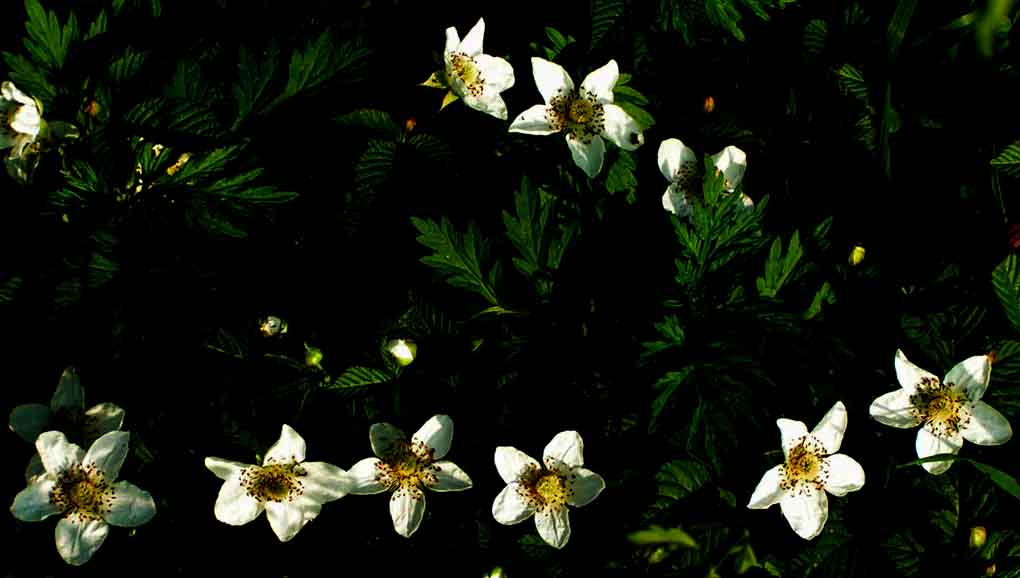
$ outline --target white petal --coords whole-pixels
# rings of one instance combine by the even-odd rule
[[[64,561],[73,566],[79,566],[89,561],[105,540],[109,532],[109,527],[105,522],[93,520],[83,521],[77,517],[61,519],[56,526],[55,537],[57,549]]]
[[[407,439],[403,431],[388,423],[375,423],[370,428],[370,440],[373,451],[377,457],[383,457],[398,443]]]
[[[56,483],[53,478],[44,476],[36,479],[24,489],[16,495],[10,509],[16,519],[28,522],[40,521],[61,511],[50,502],[50,493]]]
[[[726,180],[726,189],[731,192],[735,191],[742,180],[747,167],[746,154],[740,149],[734,146],[726,146],[724,150],[717,154],[712,156],[716,169],[722,172]]]
[[[783,490],[780,488],[781,474],[784,465],[778,465],[766,471],[756,487],[750,499],[747,507],[753,509],[765,509],[779,502],[783,494]]]
[[[475,57],[475,61],[483,78],[484,78],[486,91],[491,89],[497,92],[502,92],[512,87],[515,83],[514,71],[512,67],[505,59],[484,54],[480,54]]]
[[[901,350],[897,350],[894,361],[897,378],[902,388],[913,394],[916,390],[916,386],[924,380],[938,380],[936,376],[910,362]]]
[[[446,55],[458,51],[460,43],[460,39],[455,27],[452,26],[447,28],[445,33],[446,37],[444,53]]]
[[[663,208],[680,218],[685,218],[690,217],[693,213],[692,206],[689,200],[682,190],[671,184],[667,189],[662,198],[662,202]]]
[[[51,400],[50,405],[53,410],[73,410],[82,411],[85,405],[84,398],[84,390],[80,384],[80,380],[74,368],[68,367],[63,371],[54,394]]]
[[[915,448],[919,458],[926,458],[934,455],[950,453],[954,454],[958,453],[963,443],[962,435],[958,433],[949,439],[937,436],[930,432],[927,425],[919,429],[916,439]],[[932,474],[942,474],[950,468],[953,462],[951,459],[946,461],[928,462],[921,464],[925,470]]]
[[[838,452],[847,427],[847,410],[842,402],[838,400],[823,417],[811,433],[814,437],[820,441],[828,454],[833,454]]]
[[[982,398],[990,380],[991,359],[986,355],[970,357],[955,365],[946,376],[944,382],[953,384],[960,390],[964,391],[970,401],[976,401]]]
[[[545,542],[554,548],[561,549],[566,545],[570,537],[571,531],[568,510],[565,506],[558,508],[545,508],[535,513],[535,521],[538,532]]]
[[[47,406],[36,403],[17,405],[10,413],[9,422],[9,428],[28,443],[33,443],[42,432],[50,428],[51,414],[50,410]]]
[[[204,461],[205,467],[215,474],[219,478],[223,480],[227,480],[236,475],[242,470],[252,466],[249,464],[245,464],[238,462],[215,457],[207,457]]]
[[[475,97],[471,95],[465,95],[463,98],[464,104],[473,109],[490,115],[501,120],[506,120],[508,114],[505,102],[500,95],[494,91],[487,92],[480,97]]]
[[[565,70],[558,64],[536,57],[531,57],[533,75],[536,85],[546,104],[550,102],[557,94],[573,92],[574,84]]]
[[[293,501],[281,502],[267,502],[265,507],[271,528],[282,543],[290,540],[310,521],[317,517],[321,510],[321,505],[311,500],[300,497]]]
[[[604,109],[604,118],[603,135],[619,147],[626,150],[635,150],[645,142],[641,126],[627,113],[620,107],[614,104],[605,104]]]
[[[668,180],[672,181],[682,166],[689,163],[695,163],[697,159],[694,151],[677,138],[670,138],[662,141],[658,149],[657,157],[660,170],[663,176]]]
[[[844,454],[836,454],[824,458],[829,467],[828,477],[825,483],[825,490],[836,496],[844,496],[849,492],[859,490],[865,484],[865,474],[861,465],[855,460]]]
[[[363,459],[350,468],[347,473],[349,477],[349,482],[350,486],[349,493],[357,495],[368,495],[381,493],[388,489],[386,485],[382,484],[379,480],[379,469],[384,464],[377,458],[372,457]]]
[[[784,456],[788,456],[790,450],[798,444],[804,436],[808,434],[806,425],[802,422],[785,418],[779,418],[776,423],[781,432],[781,442]]]
[[[593,137],[590,143],[586,144],[578,139],[574,138],[572,134],[566,134],[566,140],[571,152],[575,164],[583,170],[589,178],[594,178],[599,172],[603,164],[605,148],[602,138],[598,136]]]
[[[969,408],[971,415],[969,420],[963,427],[961,433],[966,440],[979,445],[998,445],[1003,444],[1010,440],[1012,436],[1011,426],[1006,418],[999,412],[983,401],[971,402]]]
[[[125,411],[117,405],[108,402],[104,402],[96,405],[88,409],[85,413],[84,433],[86,440],[93,442],[101,436],[112,431],[116,431],[121,429],[125,416]]]
[[[742,207],[749,210],[754,208],[754,200],[746,194],[741,193],[741,197]]]
[[[543,453],[543,461],[548,469],[559,471],[569,471],[570,468],[583,466],[583,442],[581,436],[575,431],[564,431],[557,434],[545,447]]]
[[[0,86],[0,95],[7,100],[12,100],[24,104],[34,104],[34,100],[32,98],[21,91],[10,81],[4,81]]]
[[[524,499],[522,495],[522,491],[517,483],[511,483],[506,486],[495,499],[492,508],[492,513],[495,520],[500,523],[506,525],[517,524],[527,519],[536,512],[529,501]]]
[[[217,520],[227,524],[236,526],[246,524],[257,518],[263,512],[264,504],[249,495],[240,484],[238,476],[224,482],[220,490],[214,508],[214,514]]]
[[[869,409],[870,415],[877,421],[885,425],[900,428],[912,428],[921,424],[922,420],[919,413],[915,409],[913,404],[910,400],[911,392],[902,388],[882,395],[873,401]]]
[[[617,64],[614,60],[610,60],[607,64],[589,73],[582,82],[582,88],[597,98],[600,103],[612,103],[614,100],[613,90],[619,78],[619,72]]]
[[[546,105],[534,105],[517,116],[509,128],[509,132],[515,132],[533,135],[547,135],[556,133],[559,130],[554,129],[548,121]]]
[[[112,482],[117,479],[122,465],[128,453],[130,433],[121,431],[113,431],[99,437],[92,445],[82,460],[82,464],[87,467],[90,463],[103,473],[107,482]]]
[[[335,465],[323,462],[303,462],[300,466],[305,473],[300,480],[303,485],[303,496],[320,504],[339,499],[349,493],[352,486],[351,479],[348,473]]]
[[[824,491],[809,491],[802,493],[793,493],[784,495],[780,502],[782,512],[793,530],[802,538],[810,540],[816,537],[821,533],[828,516],[828,500]]]
[[[418,528],[423,518],[425,510],[425,500],[424,493],[417,488],[400,488],[390,497],[390,512],[395,531],[403,537],[410,537]]]
[[[37,136],[41,127],[41,117],[38,109],[34,103],[21,106],[10,121],[10,127],[17,132],[29,135],[33,137]]]
[[[39,435],[35,442],[36,447],[47,473],[52,476],[56,477],[64,470],[71,466],[80,464],[84,453],[80,447],[69,442],[62,432],[56,431],[48,431]]]
[[[108,524],[123,527],[136,527],[146,523],[152,519],[156,512],[156,507],[153,499],[149,493],[126,481],[118,481],[112,487],[114,494],[110,510],[104,517]]]
[[[424,444],[428,451],[428,456],[434,460],[442,459],[449,451],[452,441],[454,426],[452,419],[446,415],[434,415],[412,436],[412,444]]]
[[[469,56],[474,57],[481,54],[483,50],[483,40],[485,29],[484,19],[480,18],[476,24],[472,27],[459,45],[459,51]]]
[[[473,483],[470,477],[460,468],[454,463],[447,461],[442,461],[432,464],[436,478],[434,483],[427,484],[430,489],[441,492],[466,490],[472,487]]]
[[[578,507],[585,506],[594,500],[605,489],[605,481],[601,476],[585,468],[578,467],[571,470],[568,480],[569,488],[571,492],[568,498],[567,503],[573,506]]]
[[[538,471],[541,467],[537,460],[534,459],[517,449],[509,446],[498,446],[495,451],[495,464],[498,472],[505,483],[509,484],[515,482],[527,471]]]
[[[299,463],[304,461],[306,453],[306,444],[302,437],[289,425],[283,424],[280,437],[266,453],[263,464],[264,465],[271,463]]]

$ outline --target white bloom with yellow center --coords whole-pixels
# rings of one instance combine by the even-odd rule
[[[425,512],[424,488],[441,492],[466,490],[473,486],[471,478],[453,462],[441,459],[448,453],[452,442],[453,420],[447,415],[434,415],[408,440],[403,432],[389,423],[376,423],[370,427],[370,442],[376,457],[362,459],[350,469],[352,494],[370,495],[390,491],[391,495],[389,508],[395,531],[402,536],[409,537],[418,529]]]
[[[901,350],[897,350],[894,363],[901,389],[880,396],[870,406],[870,415],[880,423],[899,428],[910,428],[921,426],[917,434],[915,446],[918,457],[923,458],[946,453],[957,454],[966,440],[979,445],[999,445],[1007,442],[1012,436],[1011,426],[1003,415],[981,400],[988,386],[993,358],[989,355],[972,356],[955,365],[946,375],[943,381],[909,361]],[[920,464],[931,474],[942,474],[954,463],[948,460]]]
[[[462,99],[467,106],[503,120],[507,120],[507,109],[500,93],[512,87],[515,81],[514,72],[507,60],[482,53],[485,27],[484,20],[480,18],[476,24],[461,41],[455,27],[447,28],[444,55],[444,62],[447,81],[454,94]]]
[[[809,541],[821,533],[828,516],[828,499],[825,492],[841,497],[852,491],[858,491],[865,483],[865,474],[860,464],[850,457],[838,453],[847,425],[847,410],[842,402],[837,402],[810,433],[803,422],[782,418],[776,420],[780,430],[785,462],[772,468],[766,472],[754,491],[747,507],[754,509],[765,509],[779,502],[783,514],[796,534]]]
[[[305,462],[306,444],[302,437],[290,425],[283,424],[279,440],[267,451],[261,467],[212,457],[205,458],[205,466],[224,482],[219,492],[214,508],[215,518],[229,525],[243,525],[255,519],[265,510],[272,529],[281,542],[289,541],[310,521],[317,517],[323,504],[340,498],[348,493],[349,478],[346,472],[336,466],[323,462]]]
[[[697,177],[698,167],[696,154],[679,139],[669,138],[661,142],[658,152],[658,163],[662,174],[670,183],[662,197],[663,208],[681,218],[688,218],[692,215],[693,196],[698,189]],[[746,153],[734,146],[727,146],[719,153],[711,157],[716,168],[725,178],[724,189],[730,193],[735,192],[743,178],[747,165]],[[741,193],[741,199],[744,207],[753,208],[753,200],[745,194]]]
[[[110,432],[98,438],[86,452],[71,442],[60,431],[49,431],[38,435],[35,444],[45,468],[45,474],[39,476],[15,497],[10,510],[16,518],[23,521],[40,521],[54,514],[65,516],[57,523],[55,535],[58,552],[67,563],[77,566],[86,563],[103,543],[109,532],[109,526],[134,527],[148,522],[155,514],[155,504],[150,494],[128,482],[116,480],[129,448],[129,433],[120,431]]]
[[[31,97],[23,93],[11,81],[4,81],[0,86],[0,112],[3,116],[3,120],[0,124],[0,149],[13,147],[9,158],[19,158],[27,146],[34,142],[42,127],[42,118],[38,103]]]
[[[613,60],[588,75],[577,90],[570,77],[560,65],[537,57],[532,57],[533,77],[546,104],[535,105],[521,113],[513,122],[508,131],[534,135],[564,133],[574,161],[591,179],[598,174],[603,164],[605,149],[603,138],[607,138],[619,147],[628,150],[636,150],[644,141],[641,127],[624,109],[614,103],[613,89],[619,77],[618,64]]]
[[[576,431],[565,431],[556,435],[545,448],[543,454],[544,468],[534,459],[514,447],[500,446],[495,450],[495,464],[500,475],[507,485],[495,499],[492,509],[493,516],[499,523],[508,525],[520,523],[534,515],[537,530],[545,542],[556,548],[564,548],[571,535],[568,506],[580,507],[591,503],[605,488],[605,482],[601,476],[583,467],[583,440]]]

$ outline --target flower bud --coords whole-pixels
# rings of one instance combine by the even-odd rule
[[[276,336],[286,334],[287,330],[287,323],[279,317],[273,316],[268,316],[261,321],[259,330],[262,335],[267,338]]]
[[[321,362],[324,356],[322,350],[313,346],[309,346],[306,342],[305,347],[306,352],[305,359],[305,363],[307,367],[313,367],[322,370]]]
[[[860,245],[855,245],[852,249],[849,256],[848,261],[850,265],[855,266],[860,264],[863,260],[865,256],[866,252],[864,247]]]
[[[393,339],[388,342],[386,348],[388,352],[392,355],[397,364],[403,367],[410,365],[415,359],[417,351],[417,346],[412,340],[406,339]]]
[[[979,549],[987,542],[987,531],[985,527],[981,526],[976,526],[971,528],[969,538],[969,545],[971,549]]]

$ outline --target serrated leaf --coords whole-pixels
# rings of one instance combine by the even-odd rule
[[[852,95],[864,104],[869,104],[869,91],[862,72],[853,65],[846,63],[836,70],[837,80],[841,90],[846,94]]]
[[[638,185],[637,178],[635,174],[636,168],[636,161],[634,153],[621,149],[615,160],[610,166],[606,174],[605,186],[607,191],[612,194],[631,191],[636,189]]]
[[[55,12],[47,12],[38,0],[25,0],[25,6],[28,17],[26,28],[27,35],[24,40],[24,44],[29,53],[38,64],[54,71],[62,69],[71,43],[78,38],[79,34],[76,17],[73,12],[69,15],[67,23],[62,27]]]
[[[671,399],[679,387],[684,384],[693,370],[692,366],[688,366],[680,370],[668,372],[657,381],[655,387],[662,390],[652,403],[651,410],[652,413],[648,428],[649,432],[654,432],[658,424],[658,420],[664,411],[668,406]]]
[[[992,284],[995,292],[1006,314],[1007,318],[1016,330],[1020,331],[1020,268],[1016,254],[1011,254],[992,271]]]
[[[393,376],[386,372],[381,370],[362,366],[354,366],[345,370],[341,375],[331,382],[322,384],[328,389],[343,389],[360,388],[388,382],[392,380]]]
[[[380,186],[390,179],[397,161],[398,146],[396,142],[385,140],[372,140],[359,158],[355,166],[355,183],[360,191],[375,193]]]
[[[655,476],[658,496],[676,500],[681,499],[697,491],[710,481],[711,477],[709,471],[703,466],[697,462],[685,459],[678,459],[666,463],[661,466]]]
[[[800,244],[798,231],[794,231],[785,253],[783,252],[781,239],[776,238],[772,245],[765,269],[765,275],[758,278],[756,284],[761,297],[774,298],[783,286],[788,282],[795,271],[798,263],[803,255],[803,250]]]
[[[827,23],[823,20],[817,19],[813,19],[806,25],[803,37],[803,42],[805,54],[811,58],[815,58],[821,53],[825,46],[828,33]]]
[[[1010,145],[991,161],[990,164],[1000,170],[1014,177],[1020,177],[1020,141]]]
[[[273,104],[274,106],[284,99],[293,97],[300,93],[314,90],[336,77],[342,75],[347,83],[356,82],[360,77],[370,51],[350,41],[337,45],[334,40],[335,34],[330,31],[325,31],[315,40],[307,44],[304,49],[295,50],[291,57],[288,80],[284,92]]]
[[[625,9],[625,4],[624,0],[593,0],[591,12],[591,41],[590,46],[593,48],[597,46],[614,26],[616,26]]]
[[[432,267],[442,274],[451,285],[477,293],[492,305],[499,305],[494,288],[493,278],[497,270],[494,266],[486,276],[482,271],[482,262],[486,260],[488,253],[488,244],[481,236],[476,226],[472,223],[468,225],[466,232],[462,235],[455,230],[450,222],[445,217],[438,223],[430,219],[423,219],[412,217],[412,222],[421,234],[417,238],[418,242],[433,250],[433,254],[422,258],[422,262]]]
[[[371,109],[360,109],[336,117],[335,121],[339,127],[363,129],[380,138],[396,139],[400,134],[400,128],[389,113],[383,111]]]
[[[258,111],[266,104],[269,86],[275,74],[278,65],[280,52],[278,47],[274,44],[261,53],[258,57],[242,45],[238,50],[238,62],[239,76],[233,87],[232,92],[238,107],[237,119],[235,123],[235,127],[250,115]]]
[[[108,69],[111,81],[117,84],[123,84],[128,82],[134,77],[144,64],[148,55],[148,52],[140,52],[128,47],[125,51],[123,55],[111,62]]]
[[[8,75],[18,88],[29,95],[40,99],[45,106],[51,103],[56,94],[56,89],[49,81],[46,72],[30,61],[18,54],[7,52],[3,52],[3,58],[9,69]]]
[[[1014,497],[1020,500],[1020,482],[1014,477],[1005,472],[987,464],[968,458],[961,457],[955,454],[938,454],[929,457],[916,460],[897,465],[896,468],[900,469],[929,462],[958,461],[969,463],[979,471],[987,475],[989,479],[1003,490]]]

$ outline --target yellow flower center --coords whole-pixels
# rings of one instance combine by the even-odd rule
[[[270,463],[264,466],[251,466],[243,471],[240,478],[240,484],[251,497],[263,502],[267,501],[276,502],[292,501],[303,493],[303,483],[298,478],[306,474],[305,470],[298,464],[292,463]]]
[[[912,414],[926,425],[933,434],[942,437],[955,436],[970,422],[970,412],[967,406],[967,399],[963,391],[958,391],[953,383],[941,383],[937,378],[926,377],[917,385],[915,393],[909,397],[912,407]]]
[[[567,506],[568,499],[574,494],[566,475],[553,471],[541,472],[538,466],[532,465],[519,479],[517,486],[517,493],[533,508],[539,511],[549,508],[556,511]]]
[[[466,54],[456,52],[450,54],[450,63],[447,69],[447,76],[451,85],[456,86],[456,79],[463,85],[464,91],[474,97],[480,97],[484,91],[484,79],[480,69],[474,59]]]
[[[404,440],[395,443],[385,454],[376,465],[376,480],[391,490],[407,491],[416,496],[421,496],[421,485],[436,485],[439,468],[435,465],[434,450],[421,441],[411,443]]]
[[[114,492],[110,484],[106,482],[103,473],[97,470],[94,463],[86,466],[74,465],[61,472],[49,495],[49,500],[51,504],[70,518],[76,517],[82,521],[102,521],[104,514],[110,513],[114,497]]]
[[[573,138],[581,140],[585,144],[590,144],[593,138],[602,134],[604,127],[605,116],[604,107],[593,94],[582,88],[574,92],[561,92],[551,99],[546,109],[546,119],[550,126],[558,132],[565,131]]]
[[[786,461],[781,470],[780,488],[784,490],[803,494],[823,490],[829,474],[829,468],[825,459],[825,450],[821,443],[814,436],[806,435],[797,444],[789,450]]]

